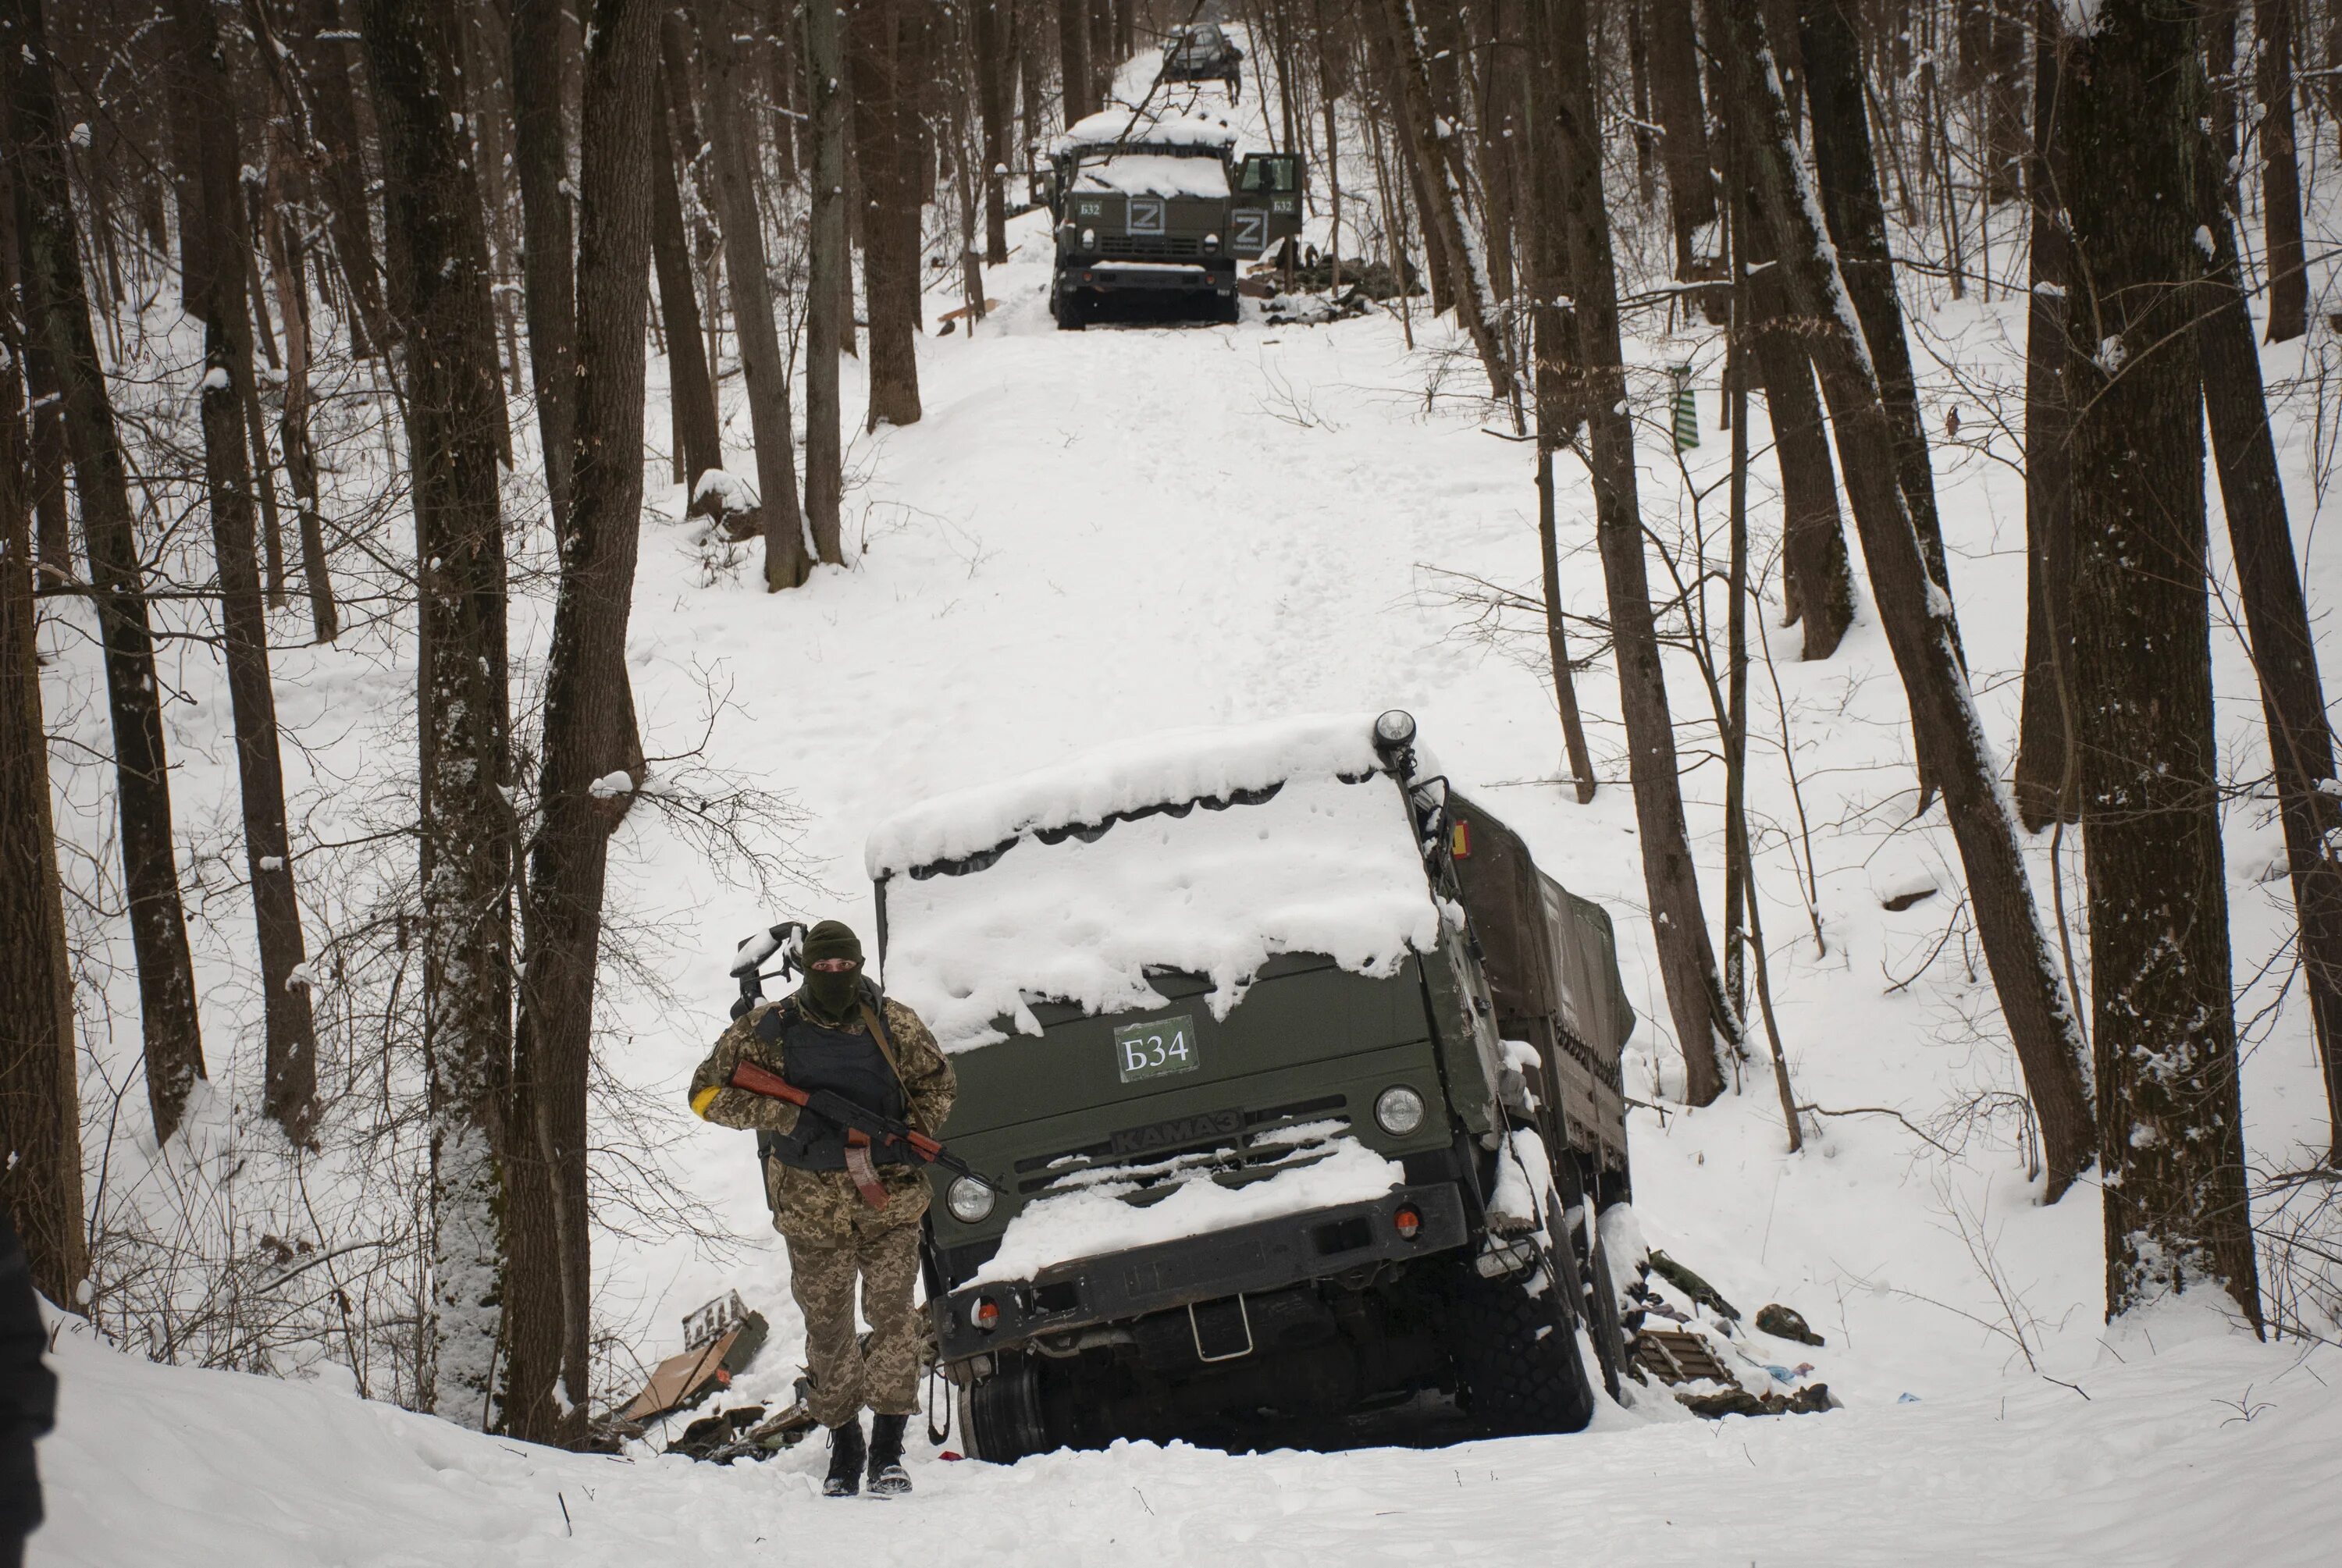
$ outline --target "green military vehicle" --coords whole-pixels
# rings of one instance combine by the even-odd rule
[[[1256,257],[1301,229],[1304,171],[1296,154],[1235,154],[1236,133],[1224,122],[1198,115],[1151,119],[1127,108],[1111,108],[1077,122],[1054,144],[1044,187],[1055,225],[1056,265],[1051,295],[1051,312],[1060,329],[1083,328],[1103,301],[1119,298],[1161,309],[1203,305],[1223,324],[1238,319],[1236,263]]]
[[[1405,713],[1166,735],[990,788],[940,798],[883,824],[869,843],[886,990],[921,1012],[952,1055],[961,1089],[945,1138],[991,1183],[939,1177],[925,1248],[926,1295],[968,1453],[991,1461],[1126,1437],[1236,1444],[1444,1393],[1480,1433],[1576,1431],[1591,1418],[1596,1374],[1616,1393],[1626,1354],[1597,1215],[1630,1193],[1619,1054],[1633,1027],[1606,914],[1539,871],[1517,834],[1436,774]]]
[[[1233,102],[1240,97],[1242,52],[1217,24],[1203,23],[1171,26],[1164,38],[1157,80],[1166,83],[1193,83],[1218,80]]]

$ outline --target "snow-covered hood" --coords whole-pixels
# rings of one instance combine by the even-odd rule
[[[1233,148],[1238,140],[1236,130],[1226,120],[1194,115],[1151,119],[1126,107],[1110,107],[1077,121],[1052,144],[1053,157],[1081,146],[1125,145],[1142,146]]]
[[[999,1040],[996,1019],[1040,1033],[1027,1003],[1045,998],[1074,1003],[1089,1015],[1159,1005],[1147,972],[1168,968],[1209,977],[1214,1014],[1224,1017],[1264,964],[1279,953],[1323,953],[1354,972],[1380,976],[1437,941],[1438,919],[1404,801],[1372,745],[1372,714],[1160,733],[989,786],[943,795],[883,824],[870,837],[866,864],[885,887],[886,989],[925,1018],[948,1050]]]

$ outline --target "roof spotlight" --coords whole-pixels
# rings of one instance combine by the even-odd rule
[[[1394,709],[1382,713],[1374,724],[1375,743],[1379,751],[1395,752],[1412,744],[1416,734],[1416,724],[1411,714],[1404,710]]]

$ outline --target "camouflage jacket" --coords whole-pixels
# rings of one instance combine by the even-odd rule
[[[924,1165],[881,1165],[878,1172],[890,1200],[885,1211],[871,1211],[845,1171],[802,1171],[769,1159],[764,1162],[767,1198],[776,1231],[816,1244],[842,1244],[857,1229],[915,1223],[926,1213],[929,1193]],[[786,1053],[778,1043],[758,1036],[755,1027],[769,1013],[797,1001],[798,993],[779,1003],[757,1006],[730,1024],[692,1076],[688,1098],[696,1113],[711,1123],[735,1128],[786,1134],[794,1130],[801,1112],[789,1103],[728,1086],[735,1066],[744,1058],[786,1077]],[[880,1010],[906,1104],[906,1120],[921,1133],[936,1135],[956,1097],[956,1076],[926,1025],[908,1006],[886,998]],[[858,1018],[844,1026],[859,1033],[865,1026]]]

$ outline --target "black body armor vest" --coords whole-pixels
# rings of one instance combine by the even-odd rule
[[[906,1103],[901,1084],[876,1041],[866,1029],[849,1030],[818,1024],[793,1002],[766,1015],[756,1026],[760,1036],[781,1044],[786,1081],[806,1091],[830,1090],[853,1102],[899,1121],[905,1117]],[[760,1153],[766,1158],[809,1172],[846,1170],[845,1131],[812,1112],[800,1112],[796,1128],[789,1134],[759,1133]],[[889,1145],[870,1150],[874,1164],[903,1164],[908,1157],[899,1147]],[[875,1016],[878,1004],[869,1003]]]

